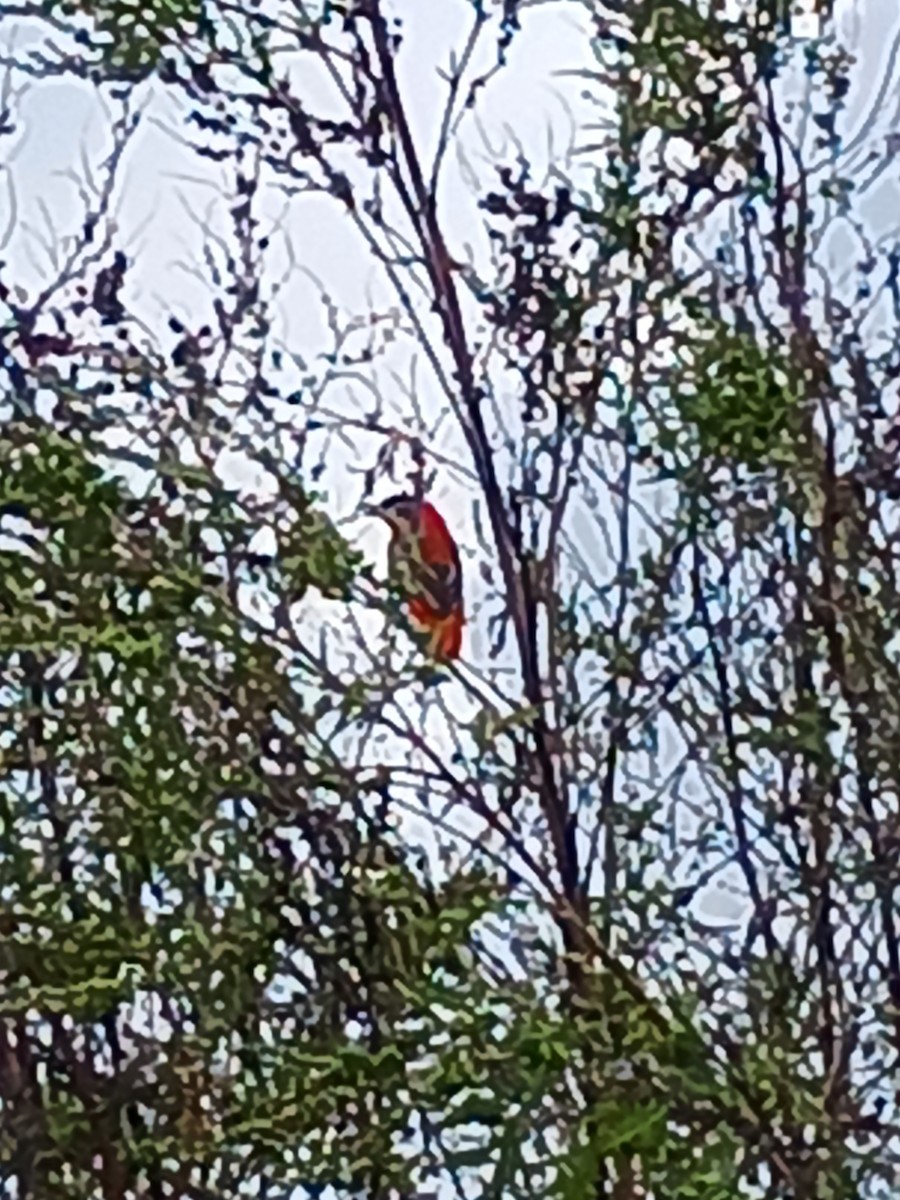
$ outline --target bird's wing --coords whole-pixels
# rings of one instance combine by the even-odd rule
[[[434,611],[436,616],[447,617],[460,605],[462,597],[462,579],[460,566],[458,560],[449,562],[427,563],[420,561],[415,564],[414,575],[418,590]]]
[[[448,548],[449,560],[436,561],[424,556],[421,539],[411,539],[400,538],[392,541],[389,550],[389,572],[397,581],[410,598],[418,598],[426,602],[436,618],[445,618],[462,604],[462,571],[458,553],[453,545]]]

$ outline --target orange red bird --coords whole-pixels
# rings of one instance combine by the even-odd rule
[[[465,620],[462,587],[462,571],[457,545],[441,515],[430,502],[410,495],[397,495],[377,505],[374,510],[391,528],[391,538],[388,555],[389,571],[406,596],[409,616],[413,624],[426,636],[428,652],[436,659],[453,660],[459,657]]]

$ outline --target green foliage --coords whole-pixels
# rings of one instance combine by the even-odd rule
[[[729,23],[706,12],[707,6],[679,0],[644,0],[634,6],[630,14],[631,26],[635,39],[632,52],[635,65],[641,73],[641,98],[635,100],[630,114],[638,129],[662,129],[668,133],[686,135],[701,134],[711,142],[723,135],[734,121],[740,110],[737,101],[723,102],[720,89],[704,83],[711,63],[720,62],[729,49]]]
[[[793,711],[783,710],[774,714],[768,729],[760,722],[748,731],[747,740],[755,748],[771,750],[784,755],[801,755],[816,769],[826,775],[833,764],[833,756],[828,739],[838,730],[831,714],[814,695],[802,693],[799,703]]]
[[[757,470],[763,465],[794,461],[797,451],[797,439],[806,415],[807,390],[801,368],[779,347],[764,346],[752,333],[736,330],[721,322],[703,316],[690,342],[690,365],[682,365],[673,372],[671,388],[679,416],[695,430],[703,456],[726,457]]]
[[[788,328],[815,216],[792,174],[806,150],[764,110],[769,85],[792,50],[788,6],[777,0],[725,7],[698,0],[637,0],[593,13],[599,69],[593,194],[552,168],[541,191],[522,150],[484,198],[495,283],[476,277],[434,233],[443,181],[412,161],[385,57],[404,48],[403,20],[361,1],[290,6],[62,0],[44,10],[78,28],[76,73],[181,87],[201,155],[235,169],[236,191],[207,249],[218,332],[187,330],[172,357],[149,350],[116,297],[116,335],[79,337],[91,290],[67,267],[82,299],[69,311],[14,308],[8,285],[0,373],[20,415],[52,396],[58,429],[30,418],[0,427],[0,771],[0,1166],[29,1198],[338,1193],[392,1200],[446,1185],[503,1200],[637,1193],[711,1200],[768,1192],[845,1200],[862,1194],[850,1138],[877,1128],[853,1076],[869,1011],[881,1035],[895,1033],[892,981],[876,966],[891,947],[891,813],[899,720],[886,686],[882,713],[849,695],[850,668],[893,679],[879,612],[858,602],[852,562],[863,540],[870,469],[825,561],[822,443],[800,455],[814,390],[772,330]],[[343,613],[363,564],[281,454],[303,462],[355,430],[390,441],[366,476],[393,472],[397,444],[427,470],[426,451],[379,403],[345,431],[331,415],[296,423],[299,408],[367,375],[381,345],[408,335],[410,324],[448,340],[481,481],[495,464],[511,554],[472,606],[493,639],[504,622],[528,652],[522,674],[464,672],[467,712],[419,666],[388,676],[355,642],[299,623],[297,602],[313,589]],[[268,252],[285,229],[253,206],[272,183],[294,198],[337,196],[404,284],[399,311],[349,321],[325,298],[331,347],[322,376],[270,342]],[[498,66],[532,4],[474,5],[474,40],[445,76],[451,101],[437,164],[495,74],[475,39],[496,21]],[[817,149],[837,155],[850,60],[827,35],[800,52],[814,96],[805,110]],[[146,492],[132,493],[97,430],[136,418],[152,469]],[[253,457],[276,492],[242,500],[208,464],[236,444]],[[743,910],[733,929],[715,930],[694,898],[730,873]],[[828,935],[859,904],[856,961],[841,960]],[[863,349],[847,370],[861,429],[869,386]],[[839,172],[820,193],[845,216],[858,193]],[[464,323],[473,336],[468,364],[451,300],[465,282]],[[833,348],[807,334],[805,361],[825,364]],[[508,421],[498,381],[522,394],[521,412]],[[319,110],[315,74],[324,66],[334,105]],[[303,379],[289,398],[279,390],[288,359]],[[431,196],[401,229],[403,197]],[[91,223],[83,273],[96,267],[99,236]],[[428,834],[405,822],[412,793]],[[771,914],[779,925],[777,954],[763,936]],[[406,289],[406,268],[434,295]],[[826,589],[809,565],[834,567]]]
[[[203,26],[204,0],[86,0],[59,0],[50,7],[64,17],[83,15],[89,18],[93,28],[92,32],[96,45],[101,51],[107,68],[114,73],[123,73],[130,77],[141,77],[156,69],[164,52],[195,36]]]
[[[782,12],[774,20],[764,4],[728,12],[699,0],[638,0],[620,12],[613,23],[600,22],[602,33],[595,43],[595,53],[602,64],[615,64],[622,76],[616,99],[621,123],[621,144],[627,158],[637,149],[642,138],[651,132],[686,138],[702,151],[709,163],[723,161],[727,156],[722,144],[741,128],[750,93],[737,86],[722,88],[721,81],[743,78],[748,55],[762,65],[772,54],[783,26]]]
[[[352,549],[321,511],[312,507],[313,498],[288,480],[280,479],[280,502],[275,514],[275,528],[279,543],[278,557],[288,585],[294,597],[299,597],[312,585],[328,597],[348,599],[350,587],[363,562],[363,554]]]
[[[505,1141],[522,1098],[535,1105],[559,1089],[575,1048],[570,1026],[545,1010],[532,985],[492,984],[478,969],[469,945],[480,924],[507,911],[506,892],[487,874],[459,873],[438,888],[425,884],[390,848],[339,821],[320,781],[331,776],[338,805],[351,783],[321,758],[276,647],[232,601],[222,564],[199,534],[214,532],[236,553],[254,533],[234,500],[203,472],[166,468],[169,492],[138,501],[72,439],[37,424],[4,426],[0,443],[2,505],[29,522],[27,547],[5,549],[0,640],[7,686],[0,800],[0,885],[5,938],[0,952],[7,1004],[24,1014],[35,1032],[57,1021],[87,1032],[131,1010],[138,1015],[133,1083],[106,1100],[110,1126],[90,1115],[107,1083],[89,1072],[81,1088],[68,1085],[52,1069],[37,1095],[52,1135],[39,1167],[44,1188],[65,1177],[74,1194],[92,1195],[94,1148],[112,1144],[144,1178],[173,1178],[168,1162],[186,1166],[281,1161],[284,1181],[354,1185],[372,1174],[407,1190],[411,1161],[399,1145],[416,1113],[442,1111],[442,1131],[477,1127],[518,1163],[520,1148]],[[348,587],[357,559],[296,487],[284,486],[271,513],[279,554],[263,568],[268,586],[291,598],[311,584],[335,595]],[[273,858],[270,836],[286,822],[321,848],[304,883],[288,860]],[[270,775],[259,754],[275,714],[291,728],[290,776]],[[9,1163],[24,1140],[9,1127],[0,1134],[0,1160]],[[287,1007],[268,997],[278,979],[295,990]],[[471,1161],[471,1150],[447,1151],[460,1170]],[[160,1017],[175,1031],[165,1043],[153,1031]],[[252,797],[253,820],[236,815],[242,797]]]
[[[1,956],[6,1001],[38,1028],[63,1020],[89,1028],[133,1007],[147,1022],[149,996],[162,997],[171,1014],[189,1010],[196,1037],[208,1053],[245,1023],[285,953],[279,895],[284,880],[265,866],[264,840],[271,781],[260,761],[260,745],[277,710],[288,719],[297,707],[277,650],[232,601],[223,562],[203,539],[213,526],[239,563],[256,529],[211,476],[168,471],[168,489],[139,501],[91,459],[78,441],[37,423],[6,424],[0,432],[0,509],[19,522],[0,555],[0,667],[4,682],[0,763],[0,885],[4,939]],[[306,504],[291,558],[264,563],[269,585],[296,598],[312,581],[324,590],[347,587],[353,562],[335,531]],[[81,1161],[85,1093],[68,1091],[52,1073],[40,1094],[56,1133],[41,1167],[46,1182]],[[151,1139],[158,1167],[165,1148],[183,1155],[181,1085],[174,1074],[153,1102],[160,1125]],[[247,795],[260,807],[258,830],[229,814],[226,800]],[[0,1161],[8,1162],[21,1135],[0,1135]],[[294,748],[302,751],[305,734],[295,727]],[[149,1030],[137,1039],[148,1046],[156,1042]]]

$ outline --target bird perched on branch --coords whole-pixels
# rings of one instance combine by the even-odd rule
[[[389,549],[389,572],[407,599],[408,611],[412,623],[427,636],[427,650],[436,659],[455,660],[460,654],[464,619],[461,565],[457,545],[441,515],[430,502],[408,495],[397,495],[374,507],[373,511],[389,525],[392,534]]]

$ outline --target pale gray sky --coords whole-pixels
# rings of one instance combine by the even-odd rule
[[[447,156],[439,206],[451,249],[459,258],[487,263],[488,244],[469,182],[471,170],[489,186],[495,162],[510,162],[519,141],[540,183],[554,163],[563,165],[577,124],[598,119],[598,109],[584,98],[582,81],[558,73],[594,65],[585,33],[589,18],[576,2],[524,10],[522,30],[509,53],[509,65],[484,90],[477,110],[483,133],[470,116],[462,125],[458,147]],[[229,170],[197,158],[171,134],[185,132],[183,111],[175,97],[152,83],[139,90],[145,120],[131,145],[115,202],[120,244],[135,264],[128,280],[128,299],[149,328],[166,338],[165,321],[172,312],[195,326],[210,317],[208,285],[186,268],[203,266],[204,226],[227,236],[226,213],[233,185]],[[2,143],[7,156],[0,166],[0,238],[15,214],[1,257],[12,263],[24,289],[34,293],[53,273],[45,245],[55,238],[77,235],[84,217],[77,181],[109,151],[109,116],[95,91],[73,81],[25,82],[20,133]],[[275,306],[278,332],[287,350],[311,362],[329,345],[317,278],[344,318],[396,308],[396,299],[342,210],[330,196],[306,195],[287,200],[274,185],[264,196],[263,211],[279,231],[272,239],[264,277],[269,287],[284,279]],[[439,466],[435,490],[462,545],[470,611],[465,657],[483,675],[494,669],[486,660],[485,613],[480,606],[489,590],[480,573],[491,561],[476,532],[468,453],[450,415],[438,422],[447,407],[427,363],[413,342],[401,338],[369,372],[388,403],[387,418],[403,429],[412,416],[402,385],[409,385],[414,358],[416,397],[426,424],[435,426],[432,445],[463,470]],[[849,107],[850,123],[880,149],[888,132],[896,128],[900,89],[896,0],[842,0],[840,22],[859,52]],[[468,5],[461,0],[397,0],[406,22],[406,44],[398,68],[417,143],[429,162],[446,88],[438,73],[447,67],[449,46],[461,47],[467,28]],[[333,442],[320,483],[332,516],[346,518],[360,500],[361,476],[351,469],[372,466],[381,439],[347,428],[346,440]],[[588,566],[602,579],[609,570],[600,524],[613,516],[607,497],[574,504],[568,530]],[[871,185],[861,208],[869,237],[878,238],[896,224],[900,207],[895,166]],[[705,919],[741,925],[746,915],[743,887],[725,872],[706,903]],[[357,381],[332,385],[324,406],[353,420],[372,405],[366,383]],[[356,639],[340,611],[311,599],[300,619],[331,627],[335,641]],[[835,280],[845,268],[852,241],[839,227],[821,251],[820,264]],[[344,527],[372,559],[383,563],[386,533],[369,520]],[[328,104],[328,84],[311,69],[292,63],[305,93]],[[473,711],[462,688],[454,684],[442,687],[449,713],[458,720]],[[381,619],[358,609],[370,650],[380,646]],[[441,713],[432,708],[425,719],[435,743],[451,748]],[[497,681],[512,697],[517,693],[510,653],[505,654]],[[10,22],[0,35],[22,47],[41,35],[23,26],[14,34]],[[433,828],[410,817],[410,839],[433,844]],[[893,63],[879,112],[869,117],[880,83]],[[854,163],[856,181],[868,179],[864,153]],[[515,424],[516,396],[510,384],[509,425]],[[494,43],[487,41],[482,65],[488,66]],[[388,743],[379,754],[401,752]]]

